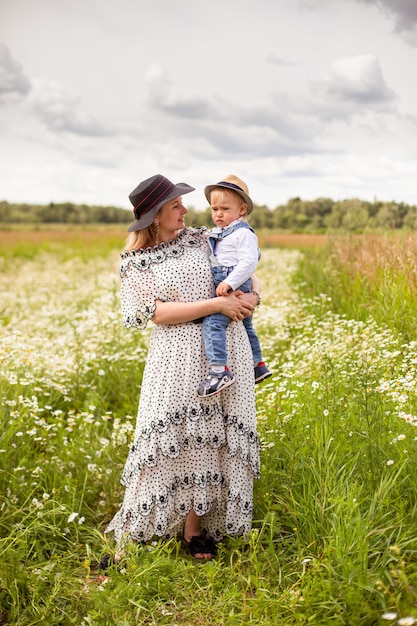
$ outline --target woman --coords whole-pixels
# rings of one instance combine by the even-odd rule
[[[253,479],[259,472],[259,449],[255,425],[254,378],[251,351],[242,320],[252,312],[257,300],[257,294],[215,296],[209,260],[210,251],[203,229],[184,228],[184,216],[187,212],[180,196],[195,190],[184,183],[174,184],[162,175],[156,175],[140,183],[129,196],[134,208],[135,220],[128,230],[131,234],[121,260],[121,299],[123,320],[126,327],[144,328],[150,318],[154,323],[142,384],[136,430],[121,481],[126,488],[123,504],[105,531],[113,531],[119,546],[127,539],[143,542],[155,537],[171,537],[180,532],[190,553],[197,558],[212,558],[216,550],[215,543],[225,535],[240,535],[251,530]],[[237,375],[237,383],[214,397],[202,399],[197,396],[198,385],[207,368],[203,342],[201,317],[220,311],[234,321],[228,327],[227,344],[231,363]]]

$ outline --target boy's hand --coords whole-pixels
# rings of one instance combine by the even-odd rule
[[[223,281],[217,286],[216,291],[216,295],[219,296],[224,296],[233,291],[230,285]]]

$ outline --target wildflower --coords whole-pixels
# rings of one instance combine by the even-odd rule
[[[329,414],[329,412],[326,408],[323,412],[323,414],[326,418]]]
[[[165,616],[169,616],[174,614],[172,613],[174,612],[170,611],[164,607],[161,607],[160,610],[161,614]]]
[[[394,464],[394,460],[391,459],[386,461],[386,465],[389,466]]]
[[[105,376],[105,371],[103,369],[99,369],[97,373],[98,373],[99,376]]]
[[[377,391],[385,391],[389,390],[389,382],[385,381],[382,381],[378,388],[377,387]]]
[[[416,622],[415,618],[411,617],[408,617],[402,618],[397,622],[399,626],[412,626]]]
[[[78,512],[75,512],[71,513],[67,520],[69,524],[70,523],[73,522],[79,514]]]
[[[414,415],[405,413],[406,412],[400,411],[399,410],[398,415],[399,417],[409,423],[413,425],[416,425],[416,421],[417,419]]]
[[[78,523],[80,525],[84,523],[85,521],[85,517],[83,516],[79,518]]]
[[[397,617],[397,613],[393,612],[386,612],[381,616],[383,620],[391,621],[395,620]]]
[[[393,444],[399,441],[401,441],[405,439],[406,437],[404,434],[400,434],[391,441],[390,444]]]

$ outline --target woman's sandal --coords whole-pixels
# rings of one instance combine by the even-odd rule
[[[197,536],[193,536],[188,543],[183,537],[183,542],[184,546],[190,555],[198,559],[211,559],[216,555],[217,549],[216,545],[213,539],[206,534],[203,533]]]
[[[119,564],[121,559],[119,555],[115,555],[113,556],[109,554],[105,554],[101,560],[98,567],[99,570],[107,570],[110,566]]]

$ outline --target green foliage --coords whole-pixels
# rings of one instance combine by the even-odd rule
[[[284,205],[279,205],[272,209],[264,205],[256,205],[250,217],[250,223],[256,229],[277,229],[286,231],[312,233],[345,232],[358,233],[404,229],[413,230],[417,224],[417,206],[403,203],[374,201],[369,202],[354,198],[337,201],[324,197],[320,197],[313,200],[303,200],[299,198],[292,198]],[[131,211],[114,207],[77,205],[70,202],[62,203],[51,203],[47,205],[12,204],[5,201],[0,201],[0,224],[128,224],[133,220]],[[209,206],[203,212],[188,206],[187,224],[196,227],[213,225]]]
[[[337,201],[322,196],[314,200],[303,200],[299,198],[292,198],[284,205],[279,205],[272,210],[264,205],[256,205],[250,217],[250,224],[257,230],[267,229],[288,231],[302,233],[323,233],[346,232],[355,233],[396,230],[400,229],[411,230],[415,228],[417,223],[417,207],[413,205],[407,205],[403,203],[374,201],[373,203],[354,198]],[[188,223],[194,226],[213,226],[209,207],[204,211],[197,211],[191,208],[187,217]]]
[[[132,212],[127,210],[110,206],[89,206],[84,204],[78,205],[70,202],[62,203],[51,203],[47,205],[15,204],[4,201],[0,201],[0,223],[7,224],[38,224],[43,223],[56,224],[60,223],[75,224],[84,224],[95,223],[99,224],[122,223],[130,223],[132,220]]]
[[[98,576],[97,564],[104,553],[112,553],[116,546],[102,531],[123,498],[119,479],[132,435],[149,334],[121,328],[118,298],[117,247],[104,257],[99,248],[91,245],[88,255],[65,260],[59,251],[44,250],[32,259],[16,258],[1,275],[3,325],[0,340],[1,431],[0,436],[0,622],[20,626],[43,624],[111,626],[276,624],[286,626],[312,624],[376,626],[388,610],[399,618],[416,616],[417,542],[415,534],[417,451],[415,432],[417,416],[416,346],[382,321],[348,315],[342,302],[337,313],[328,293],[337,292],[344,266],[341,254],[333,266],[334,247],[320,253],[265,249],[259,270],[263,301],[254,318],[273,377],[256,387],[258,427],[262,444],[260,480],[255,483],[255,526],[248,537],[227,539],[220,544],[218,557],[210,562],[195,562],[183,552],[179,538],[143,546],[129,545],[118,567],[112,565],[106,578]],[[350,301],[359,297],[359,290],[350,291]],[[352,303],[350,311],[361,310],[361,305]],[[295,275],[298,287],[295,291],[291,281]]]
[[[313,298],[326,294],[329,308],[336,313],[364,321],[371,319],[388,326],[408,341],[415,338],[417,330],[416,312],[417,306],[417,240],[413,235],[393,234],[388,236],[330,237],[325,247],[306,250],[298,271],[294,276],[295,281],[303,291]]]

